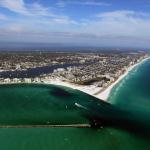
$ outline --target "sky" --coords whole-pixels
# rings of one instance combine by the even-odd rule
[[[104,46],[133,47],[145,47],[150,48],[150,0],[0,0],[0,42],[15,42],[50,43],[54,43],[71,44],[80,46]]]

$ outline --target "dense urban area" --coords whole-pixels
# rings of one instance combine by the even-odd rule
[[[128,67],[132,65],[149,56],[149,54],[143,51],[133,52],[117,52],[119,51],[113,52],[42,52],[0,52],[0,82],[3,83],[41,83],[46,80],[53,79],[58,79],[62,81],[83,85],[89,85],[94,84],[99,87],[105,87],[109,84],[113,82],[122,74],[126,71]],[[42,69],[42,67],[49,67],[46,72],[47,73],[43,72],[37,75],[24,77],[18,76],[14,77],[10,75],[11,76],[7,77],[3,76],[3,73],[10,73],[10,71],[17,74],[19,72],[26,71],[26,75],[28,73],[28,69],[32,69],[37,68]]]

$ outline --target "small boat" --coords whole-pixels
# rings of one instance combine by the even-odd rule
[[[87,109],[87,108],[77,103],[75,103],[75,107],[76,106],[80,108],[88,110]]]

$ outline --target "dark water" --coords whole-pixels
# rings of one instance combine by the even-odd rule
[[[61,149],[78,150],[82,149],[85,150],[92,150],[90,149],[99,150],[149,150],[150,144],[150,95],[150,77],[149,79],[150,71],[150,61],[147,61],[129,73],[129,75],[116,86],[113,90],[109,100],[112,104],[108,104],[76,90],[72,90],[64,87],[41,85],[6,85],[0,86],[0,124],[5,125],[24,124],[59,124],[82,123],[98,124],[98,128],[85,129],[73,128],[52,128],[18,129],[0,129],[0,149],[5,150],[15,150],[17,149],[22,150],[26,149],[31,150],[45,150],[50,149],[57,150]],[[75,106],[75,102],[85,107],[83,108],[79,108]]]
[[[114,115],[118,112],[123,113],[119,109],[95,98],[77,90],[71,90],[71,89],[59,86],[48,85],[24,84],[14,85],[0,85],[0,109],[2,113],[0,113],[0,125],[12,125],[16,124],[20,125],[29,124],[34,124],[38,125],[45,124],[62,124],[85,123],[95,123],[92,121],[97,120],[97,124],[98,123],[103,121],[100,119],[106,120],[110,120],[110,118],[121,119]],[[74,104],[77,103],[83,106],[83,108],[78,107]],[[111,111],[111,116],[110,114]]]
[[[60,68],[64,68],[66,69],[67,67],[74,66],[82,66],[79,64],[64,64],[62,65],[45,66],[43,67],[30,68],[26,70],[20,71],[6,71],[0,72],[0,78],[27,78],[36,77],[40,75],[45,74],[51,73],[55,70],[54,69]]]

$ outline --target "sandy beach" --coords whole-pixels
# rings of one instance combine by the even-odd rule
[[[100,94],[96,95],[96,97],[102,100],[107,101],[112,89],[113,89],[113,87],[117,84],[126,76],[127,76],[130,71],[145,61],[149,59],[150,59],[150,58],[146,58],[141,61],[129,67],[124,73],[125,74],[123,74],[114,82],[109,86],[102,92]]]
[[[142,63],[148,59],[150,59],[150,58],[146,58],[137,63],[129,67],[128,68],[119,78],[107,87],[104,89],[101,87],[97,87],[97,86],[93,84],[94,85],[86,85],[88,86],[80,85],[76,84],[65,81],[62,80],[58,78],[53,78],[55,79],[49,78],[43,79],[44,84],[50,84],[62,86],[67,87],[78,90],[95,97],[101,100],[106,101],[107,101],[112,89],[113,89],[113,87],[117,84],[134,68]],[[1,84],[9,84],[7,83],[0,83]],[[17,83],[13,83],[11,84],[15,84]],[[38,83],[41,84],[41,82]]]
[[[76,89],[86,93],[90,95],[94,96],[95,93],[102,89],[101,87],[96,87],[98,86],[92,85],[87,86],[79,85],[63,81],[59,79],[46,79],[45,78],[44,83],[48,84],[59,85],[67,87],[74,89]]]
[[[134,68],[148,59],[150,59],[150,58],[146,58],[141,61],[131,66],[114,82],[103,91],[98,94],[94,94],[102,90],[102,87],[98,87],[95,85],[91,85],[87,86],[79,85],[63,81],[62,81],[59,79],[46,79],[45,78],[44,83],[49,84],[59,85],[68,87],[70,88],[79,90],[90,95],[102,100],[107,101],[112,89],[113,89],[113,87],[117,84]]]

